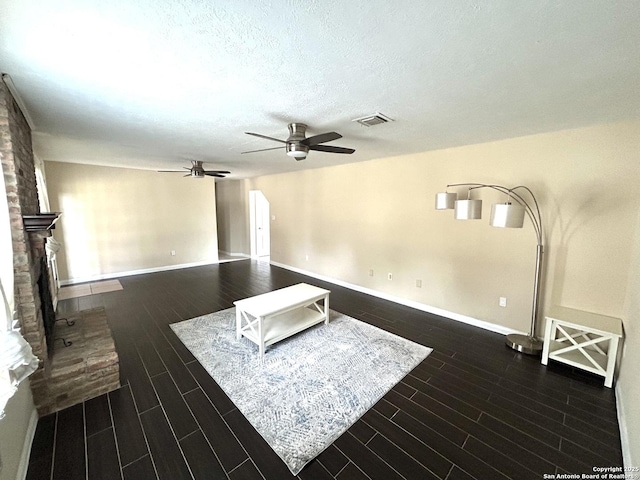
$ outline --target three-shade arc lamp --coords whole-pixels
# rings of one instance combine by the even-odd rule
[[[498,191],[506,196],[505,202],[493,204],[491,209],[490,226],[504,228],[523,228],[525,215],[530,219],[537,240],[535,270],[530,329],[528,334],[509,334],[506,338],[506,344],[511,348],[520,352],[533,355],[540,355],[544,343],[536,337],[536,326],[539,309],[540,287],[544,239],[541,214],[538,203],[533,193],[528,187],[521,185],[509,188],[500,185],[475,183],[458,183],[447,185],[447,189],[454,187],[468,187],[466,198],[459,199],[457,193],[445,191],[436,194],[435,203],[436,210],[453,209],[455,218],[459,220],[465,220],[480,219],[482,215],[482,199],[473,198],[477,190],[488,189]]]

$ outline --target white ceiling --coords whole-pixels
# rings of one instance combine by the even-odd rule
[[[10,75],[33,121],[35,153],[46,160],[152,169],[181,168],[189,159],[204,160],[206,168],[231,169],[233,179],[456,146],[606,122],[640,118],[640,2],[632,0],[474,0],[285,0],[3,0],[0,4],[0,70]],[[243,134],[247,130],[286,140],[288,122],[308,123],[308,136],[334,130],[345,137],[329,144],[357,149],[353,156],[313,152],[302,163],[286,156],[283,149],[241,156],[240,151],[273,147],[279,144]],[[396,122],[368,128],[351,121],[379,111]]]

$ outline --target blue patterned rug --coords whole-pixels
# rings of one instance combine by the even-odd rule
[[[243,337],[238,341],[235,336],[235,308],[170,325],[175,333],[200,362],[254,427],[286,464],[294,475],[332,443],[433,350],[402,338],[332,310],[329,325],[320,324],[267,348],[263,364],[259,361],[258,346]]]

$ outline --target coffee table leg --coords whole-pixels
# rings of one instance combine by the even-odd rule
[[[327,324],[329,323],[329,295],[327,294],[324,298],[324,307],[325,319],[324,323]]]
[[[239,340],[241,336],[241,317],[242,319],[240,308],[236,307],[236,339]]]
[[[263,332],[262,325],[263,327],[263,317],[259,317],[258,320],[258,325],[259,347],[259,354],[261,362],[265,361],[264,360],[265,347],[264,343]]]

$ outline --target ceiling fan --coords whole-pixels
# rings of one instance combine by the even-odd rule
[[[203,166],[203,161],[191,160],[192,167],[182,167],[190,172],[183,176],[189,176],[197,178],[204,178],[205,176],[209,176],[221,178],[225,178],[225,174],[229,174],[232,173],[228,171],[216,170],[205,170]],[[185,173],[181,170],[167,170],[158,172],[165,173],[173,172],[176,173]]]
[[[321,151],[330,153],[351,154],[355,152],[354,149],[320,144],[343,138],[341,135],[335,132],[329,132],[309,137],[304,136],[308,125],[300,123],[290,123],[288,127],[290,134],[287,140],[283,140],[256,133],[246,132],[244,133],[257,137],[284,143],[287,155],[293,157],[298,161],[306,158],[309,150]],[[278,149],[283,147],[275,147],[271,148],[241,152],[244,154]]]

